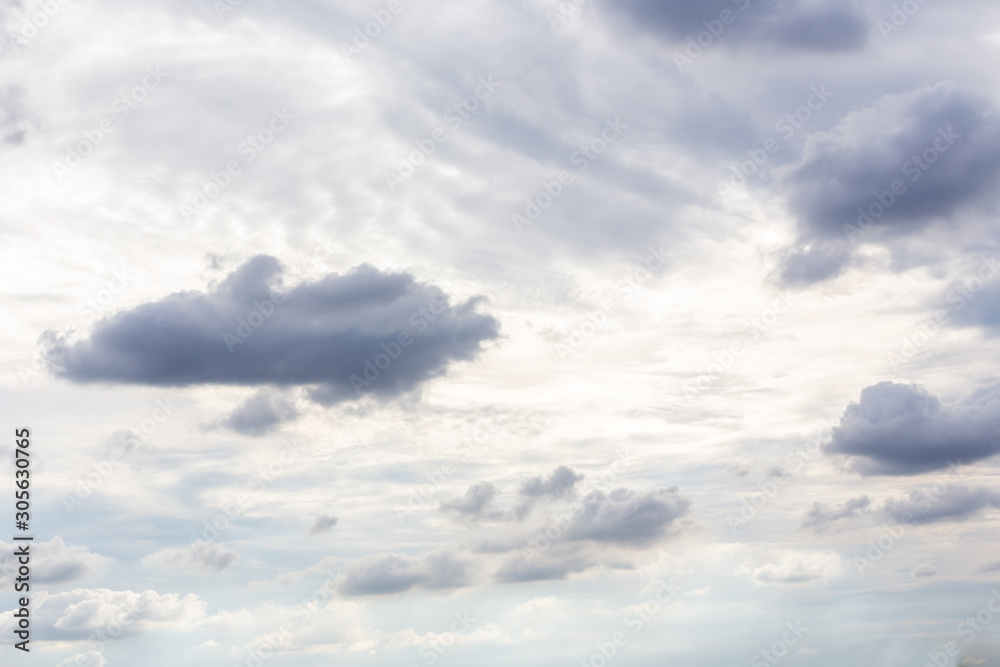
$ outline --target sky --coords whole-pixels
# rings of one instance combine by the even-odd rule
[[[4,665],[250,667],[718,666],[1000,667],[1000,228],[994,223],[1000,203],[1000,5],[984,0],[486,0],[470,3],[399,0],[0,1],[0,307],[6,315],[0,333],[0,464],[8,529],[0,530],[0,629]],[[31,652],[15,650],[15,448],[14,429],[31,429]]]

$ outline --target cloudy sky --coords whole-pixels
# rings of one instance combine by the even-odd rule
[[[589,665],[1000,666],[1000,245],[1000,74],[1000,6],[987,0],[494,0],[469,3],[396,0],[2,1],[0,56],[0,302],[6,315],[0,344],[1,476],[13,480],[13,428],[33,429],[33,651],[14,652],[12,611],[0,614],[4,663],[66,667]],[[0,604],[13,610],[12,529],[0,531]]]

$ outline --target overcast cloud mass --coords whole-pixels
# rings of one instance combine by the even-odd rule
[[[17,480],[15,429],[31,429],[31,653],[14,648],[20,603],[14,496],[0,502],[0,664],[71,667],[349,667],[750,665],[1000,667],[1000,96],[1000,5],[989,0],[498,0],[470,3],[399,0],[214,0],[83,3],[69,0],[0,0],[0,301],[7,315],[0,345],[0,487]]]

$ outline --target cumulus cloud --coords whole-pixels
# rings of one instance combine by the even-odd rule
[[[949,219],[973,207],[983,207],[993,202],[1000,169],[1000,116],[993,101],[947,82],[905,93],[885,95],[869,107],[849,112],[832,131],[814,134],[807,143],[803,159],[786,174],[783,182],[791,210],[799,219],[797,243],[783,253],[779,269],[784,283],[808,284],[836,276],[853,260],[858,241],[883,243],[918,232],[932,222]]]
[[[114,559],[93,553],[86,546],[66,544],[61,537],[57,536],[46,542],[32,543],[31,550],[32,581],[41,584],[60,584],[77,580],[105,569],[114,563]],[[0,560],[0,584],[7,585],[16,577],[17,559],[14,555],[15,545],[0,542],[3,556]]]
[[[500,325],[494,317],[475,312],[478,298],[454,306],[439,288],[418,282],[407,273],[385,273],[368,265],[285,289],[281,283],[282,268],[275,258],[261,254],[247,261],[212,290],[179,292],[103,319],[85,339],[73,341],[65,334],[48,331],[42,338],[48,367],[56,375],[79,383],[106,382],[167,386],[185,386],[201,384],[293,386],[308,386],[312,400],[328,405],[369,394],[383,399],[417,389],[428,380],[444,375],[452,363],[477,358],[484,342],[498,338]],[[235,422],[248,427],[246,419]]]
[[[913,572],[914,578],[923,578],[935,576],[939,572],[938,569],[928,564],[922,564],[915,566]]]
[[[496,580],[505,583],[515,583],[550,580],[562,580],[573,574],[583,572],[598,565],[601,559],[588,548],[582,548],[579,544],[557,543],[550,548],[540,552],[529,552],[528,558],[519,553],[506,558],[494,574]]]
[[[144,631],[177,628],[187,628],[205,618],[206,604],[193,594],[182,597],[176,594],[160,594],[150,590],[142,593],[104,589],[76,589],[56,594],[40,591],[33,593],[33,630],[38,639],[81,641],[112,624],[121,624],[123,637],[134,636]],[[12,612],[6,612],[0,616],[0,632],[10,635],[15,623]]]
[[[317,517],[309,531],[312,536],[323,532],[327,532],[337,525],[338,521],[338,517],[327,515],[322,515]]]
[[[638,26],[662,35],[672,41],[684,41],[704,31],[714,31],[719,44],[744,45],[748,43],[793,50],[829,52],[861,49],[868,42],[869,22],[863,11],[852,3],[841,0],[785,0],[770,2],[752,2],[748,0],[706,0],[696,3],[685,0],[605,0],[604,7],[627,15]],[[723,12],[731,12],[723,25],[719,20]]]
[[[223,544],[199,540],[186,547],[166,549],[150,554],[142,559],[143,565],[159,568],[176,568],[194,572],[219,572],[227,568],[238,560],[238,555],[225,549]]]
[[[264,388],[255,393],[239,406],[223,420],[222,424],[241,434],[252,436],[263,436],[273,431],[282,424],[296,419],[299,414],[294,402],[279,392],[269,388]]]
[[[1000,560],[982,564],[976,571],[983,572],[991,572],[1000,571]]]
[[[981,487],[973,488],[952,483],[939,492],[934,489],[926,491],[912,491],[906,499],[886,500],[885,511],[897,521],[908,523],[922,524],[945,521],[962,521],[970,518],[982,510],[988,508],[1000,508],[1000,492]]]
[[[758,585],[798,586],[822,583],[831,579],[841,571],[842,565],[841,559],[836,554],[808,553],[791,552],[783,554],[773,562],[752,570],[753,581]]]
[[[814,528],[820,530],[838,521],[859,516],[867,512],[871,504],[871,500],[866,494],[859,497],[850,499],[838,507],[830,507],[816,501],[803,520],[803,527]]]
[[[566,466],[559,466],[547,476],[535,476],[523,482],[518,490],[518,494],[523,499],[516,507],[509,511],[502,510],[496,506],[498,491],[494,484],[484,481],[471,486],[463,497],[445,501],[440,504],[440,510],[457,512],[461,517],[485,520],[523,520],[530,514],[539,501],[546,499],[564,500],[573,497],[577,483],[583,479],[583,475]]]
[[[598,542],[643,545],[664,537],[673,523],[688,513],[691,505],[690,499],[680,495],[677,486],[640,493],[624,488],[616,489],[606,494],[600,491],[592,491],[584,497],[582,506],[567,529],[567,537],[571,540],[590,540]]]
[[[560,466],[544,479],[540,476],[531,479],[522,484],[520,491],[520,495],[536,498],[547,496],[560,497],[566,497],[573,494],[576,483],[583,479],[583,475],[575,472],[566,466]]]
[[[443,501],[440,505],[441,511],[453,511],[462,517],[480,519],[496,519],[503,518],[504,514],[491,506],[497,494],[497,489],[492,483],[483,481],[469,487],[464,496],[448,501]]]
[[[438,551],[415,557],[395,554],[382,554],[365,557],[351,561],[344,566],[341,590],[347,596],[378,595],[404,592],[415,588],[432,589],[447,589],[464,587],[469,581],[466,564],[451,552]]]
[[[992,456],[1000,452],[1000,384],[994,384],[946,405],[919,386],[884,382],[862,389],[860,402],[849,404],[824,451],[828,454],[846,456],[848,468],[863,475],[911,475],[945,468],[954,463],[969,463]]]

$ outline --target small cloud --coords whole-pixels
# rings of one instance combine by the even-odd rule
[[[868,512],[872,501],[866,494],[859,497],[850,499],[838,507],[830,507],[818,502],[814,503],[812,508],[803,519],[802,527],[809,527],[820,530],[837,521],[860,516]]]
[[[338,521],[337,517],[326,515],[322,515],[317,517],[309,532],[310,535],[315,535],[323,532],[327,532],[337,525]]]
[[[259,437],[275,431],[281,424],[295,420],[300,415],[294,403],[280,392],[269,388],[265,388],[258,391],[239,406],[222,421],[222,425],[227,427],[241,434],[254,437]]]
[[[747,477],[750,473],[750,468],[747,464],[741,463],[730,465],[726,470],[726,472],[740,478]]]
[[[965,658],[959,663],[959,667],[973,667],[978,665],[982,665],[988,663],[985,659],[977,657],[970,656]]]
[[[816,649],[807,647],[802,647],[797,653],[800,655],[814,655],[818,654],[822,652],[820,649]]]
[[[989,572],[1000,571],[1000,560],[986,563],[980,566],[977,571],[980,572]]]
[[[200,540],[184,548],[165,549],[146,556],[141,561],[143,565],[164,568],[176,568],[189,571],[212,572],[219,572],[224,570],[239,559],[238,555],[225,549],[223,544]]]
[[[915,567],[913,571],[914,577],[918,578],[931,577],[939,573],[938,569],[928,564],[922,564]]]

